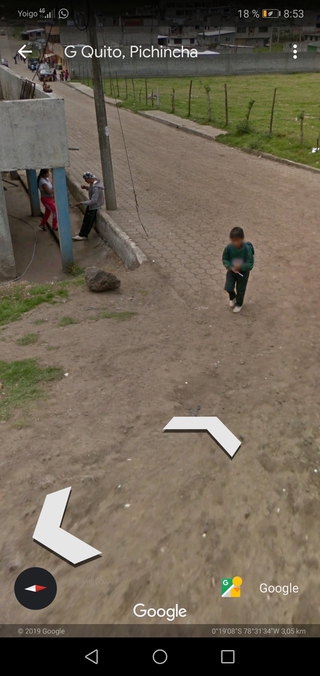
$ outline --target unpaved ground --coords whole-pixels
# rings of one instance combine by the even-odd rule
[[[1,427],[1,551],[2,623],[141,623],[131,612],[135,602],[157,607],[184,606],[188,612],[182,623],[319,622],[319,513],[320,435],[318,382],[319,364],[319,294],[317,276],[320,241],[318,225],[318,176],[239,153],[120,111],[143,218],[150,236],[136,240],[169,276],[165,279],[152,263],[130,274],[107,258],[105,267],[117,270],[123,282],[121,292],[105,296],[93,296],[83,287],[75,288],[67,304],[41,308],[1,332],[1,358],[8,360],[36,356],[42,364],[59,365],[70,375],[45,390],[43,401],[34,408],[28,427],[16,428],[16,418]],[[63,526],[103,552],[102,558],[75,569],[32,542],[32,534],[46,493],[72,485],[73,489]],[[222,249],[232,225],[242,225],[256,249],[256,267],[249,284],[245,307],[239,317],[230,313],[223,288]],[[71,143],[82,145],[71,166],[77,181],[85,169],[99,170],[92,100],[57,82],[57,93],[64,89]],[[163,428],[173,415],[186,415],[199,404],[203,415],[218,415],[244,443],[232,462],[205,434],[163,434]],[[11,591],[18,573],[30,566],[44,566],[57,577],[58,597],[48,609],[35,614],[20,607]],[[109,110],[121,224],[136,238],[137,220],[116,109]],[[220,599],[220,577],[238,575],[244,579],[241,600]],[[268,597],[258,591],[260,583],[299,585],[298,595]],[[130,309],[138,314],[126,322],[94,318],[102,307]],[[19,347],[15,340],[31,330],[40,333],[37,346]],[[61,329],[57,324],[64,315],[74,316],[81,323]],[[78,255],[90,248],[92,243],[79,243]],[[41,318],[49,320],[41,326],[32,323]]]
[[[93,295],[84,287],[74,288],[67,302],[57,306],[42,306],[1,331],[1,358],[9,360],[36,356],[42,364],[60,365],[69,376],[45,389],[43,400],[33,410],[28,427],[16,428],[19,413],[1,427],[1,586],[3,590],[2,623],[144,623],[132,614],[134,603],[145,603],[147,607],[169,607],[177,603],[189,611],[182,623],[245,622],[319,622],[319,515],[320,437],[316,383],[320,352],[319,339],[318,290],[305,279],[294,299],[285,296],[265,311],[263,304],[249,302],[239,317],[229,312],[223,292],[210,307],[188,305],[180,299],[155,266],[146,265],[134,272],[123,271],[121,265],[111,261],[108,267],[122,277],[122,289],[109,295]],[[46,493],[72,485],[72,492],[63,527],[103,552],[102,558],[75,568],[32,542],[32,534]],[[203,415],[218,415],[244,443],[232,462],[206,434],[163,434],[163,428],[173,415],[186,415],[199,404]],[[19,606],[11,590],[18,573],[31,566],[45,567],[55,575],[59,592],[52,606],[35,614]],[[241,600],[220,599],[220,577],[236,575],[244,578]],[[299,585],[299,594],[267,597],[259,592],[260,582]],[[94,318],[102,308],[131,310],[138,313],[126,322]],[[38,345],[19,347],[15,341],[30,330],[39,333]],[[59,329],[58,321],[69,314],[80,323]],[[34,325],[37,319],[46,319],[45,325]]]
[[[16,265],[16,272],[18,277],[22,276],[23,280],[38,284],[47,281],[67,280],[70,276],[63,272],[60,250],[56,240],[49,231],[43,232],[39,230],[41,218],[30,216],[30,202],[26,192],[19,180],[12,180],[9,174],[4,174],[5,195]],[[90,246],[80,242],[74,247],[74,263],[77,268],[84,268],[91,265],[103,266],[111,251],[94,230],[90,235]],[[81,210],[70,208],[70,221],[73,234],[79,232],[83,216]],[[26,186],[27,182],[24,172],[20,172],[22,180]],[[74,199],[70,198],[71,207],[74,203]],[[51,224],[51,217],[48,223]]]

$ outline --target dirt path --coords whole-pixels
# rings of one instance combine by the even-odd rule
[[[51,570],[58,582],[58,597],[49,609],[37,613],[37,623],[139,623],[132,610],[135,603],[167,608],[177,603],[187,609],[186,623],[227,623],[320,622],[319,547],[318,533],[320,457],[319,397],[316,389],[319,359],[319,292],[315,277],[319,248],[317,176],[254,158],[123,113],[123,118],[144,215],[151,234],[148,246],[156,251],[155,261],[130,274],[111,261],[110,265],[123,280],[121,293],[93,296],[83,287],[74,290],[66,304],[41,308],[1,331],[1,359],[9,360],[37,356],[41,364],[60,365],[70,375],[48,389],[42,403],[34,409],[27,428],[16,427],[16,417],[2,428],[1,505],[2,540],[0,582],[4,590],[2,622],[35,622],[34,614],[20,607],[11,593],[15,578],[25,568],[38,565]],[[103,552],[102,558],[75,569],[32,542],[32,534],[46,493],[69,486],[74,487],[63,526]],[[247,303],[241,315],[235,317],[227,308],[220,258],[231,225],[243,224],[257,251],[257,264],[249,286]],[[244,443],[233,461],[229,460],[207,435],[163,434],[162,429],[174,415],[186,415],[199,404],[202,415],[217,415]],[[92,123],[92,101],[65,87],[69,127],[83,142],[82,152],[95,153],[95,139],[88,136]],[[240,601],[220,599],[220,578],[236,575],[244,579]],[[299,585],[299,594],[266,596],[258,590],[261,583]],[[128,322],[93,318],[105,306],[137,312]],[[37,319],[48,320],[36,328],[40,337],[37,346],[20,347],[15,340],[34,328]],[[113,127],[114,156],[117,172],[125,171],[124,155]],[[58,322],[64,314],[73,316],[80,323],[59,329]],[[120,193],[130,212],[130,188]],[[115,125],[115,111],[110,112],[110,124]],[[89,154],[84,169],[92,168]]]
[[[59,591],[55,604],[37,614],[37,622],[96,623],[138,623],[131,610],[138,601],[152,607],[170,607],[177,602],[188,610],[187,623],[232,622],[317,622],[319,473],[320,434],[314,381],[319,355],[317,340],[319,317],[307,304],[298,311],[288,300],[273,316],[265,313],[234,317],[221,298],[219,313],[208,309],[189,310],[154,267],[146,266],[134,273],[114,269],[123,278],[123,290],[110,296],[92,295],[83,287],[74,290],[65,305],[41,307],[1,332],[2,359],[10,360],[36,356],[42,364],[60,365],[69,376],[50,388],[29,418],[29,426],[19,429],[19,416],[1,426],[3,440],[1,479],[2,562],[1,581],[4,591],[3,622],[34,622],[34,613],[19,607],[11,592],[14,581],[21,569],[37,565],[49,569],[57,579]],[[32,542],[32,533],[46,493],[68,486],[74,487],[63,526],[103,552],[102,558],[75,569]],[[163,434],[162,430],[173,415],[186,415],[199,404],[203,415],[217,414],[244,443],[234,460],[230,461],[207,435]],[[220,599],[220,577],[238,575],[244,579],[241,602]],[[260,582],[284,584],[290,582],[300,586],[299,595],[267,597],[259,592]],[[93,320],[104,307],[138,312],[129,321]],[[39,332],[38,346],[20,347],[16,339],[32,330]],[[59,329],[59,319],[69,314],[80,323]],[[304,332],[307,319],[314,322],[313,334]],[[34,326],[38,319],[46,319],[45,324]]]

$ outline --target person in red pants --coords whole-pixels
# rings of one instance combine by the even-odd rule
[[[52,230],[58,230],[57,221],[57,216],[56,207],[54,199],[54,195],[53,184],[50,178],[50,173],[49,169],[41,169],[37,179],[38,187],[40,191],[41,197],[41,201],[45,208],[45,212],[42,218],[40,225],[40,230],[46,231],[46,225],[49,219],[50,215],[52,215]]]

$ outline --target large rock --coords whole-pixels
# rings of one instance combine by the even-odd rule
[[[119,288],[122,282],[114,275],[98,268],[94,267],[88,267],[85,271],[85,279],[88,287],[90,291],[97,292],[102,292]]]

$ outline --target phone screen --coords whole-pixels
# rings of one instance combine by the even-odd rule
[[[209,1],[107,2],[74,0],[47,5],[15,0],[0,7],[0,307],[1,567],[0,635],[29,666],[35,661],[35,644],[28,639],[43,639],[50,664],[108,669],[112,658],[120,665],[178,672],[178,668],[232,665],[239,668],[262,656],[267,665],[299,663],[304,653],[296,639],[308,639],[308,651],[316,650],[320,621],[318,509],[320,466],[320,428],[317,391],[319,312],[316,266],[318,240],[320,7],[279,3],[277,8]]]

